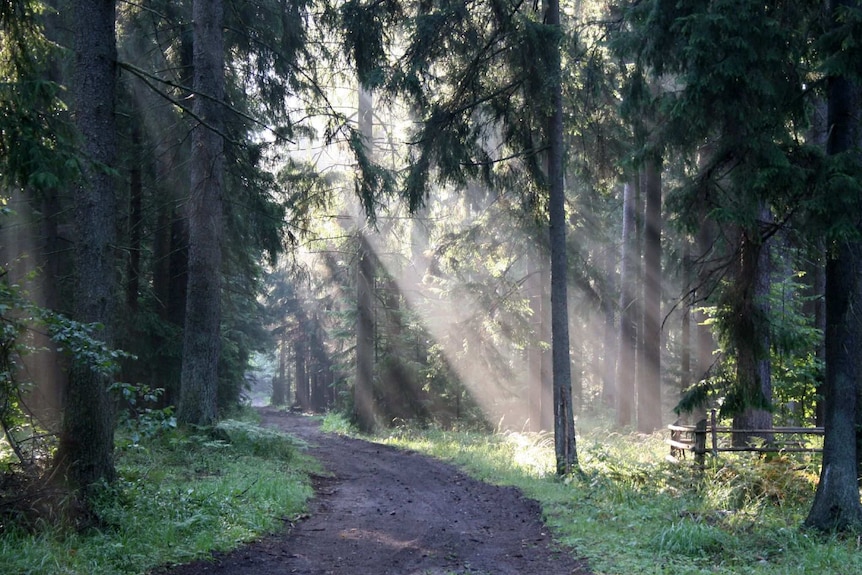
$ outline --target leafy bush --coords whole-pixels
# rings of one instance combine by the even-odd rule
[[[34,441],[48,435],[43,427],[26,408],[23,400],[34,383],[22,377],[22,357],[42,350],[33,341],[33,333],[47,333],[57,350],[68,355],[72,361],[81,364],[106,375],[114,373],[119,367],[119,360],[130,356],[125,352],[110,348],[97,335],[104,326],[78,322],[33,303],[19,285],[7,282],[7,271],[0,266],[0,427],[5,441],[18,463],[30,468],[39,460],[46,460],[50,442]]]
[[[163,388],[152,389],[145,385],[136,385],[118,382],[112,385],[109,389],[121,397],[126,408],[119,411],[117,425],[118,430],[125,431],[120,440],[127,438],[134,446],[145,438],[151,438],[166,430],[175,428],[177,424],[173,406],[157,407],[159,397],[165,393]]]

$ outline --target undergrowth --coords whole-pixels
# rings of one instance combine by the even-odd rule
[[[820,536],[800,529],[813,497],[819,470],[819,458],[806,455],[777,455],[766,458],[748,454],[722,456],[700,472],[691,461],[676,465],[664,461],[667,450],[660,434],[649,436],[616,433],[598,427],[577,437],[583,476],[560,479],[554,475],[553,436],[545,434],[503,432],[494,435],[433,430],[397,429],[379,437],[380,441],[426,453],[456,463],[477,478],[499,484],[514,485],[542,504],[545,519],[559,540],[587,560],[597,575],[678,575],[701,574],[726,575],[847,575],[862,573],[862,549],[858,538],[847,536]]]
[[[190,433],[172,430],[140,442],[118,442],[117,467],[120,479],[114,484],[101,487],[94,505],[99,525],[80,533],[65,531],[49,525],[25,532],[14,525],[4,525],[0,531],[0,571],[4,574],[138,574],[163,564],[178,563],[205,556],[212,551],[223,551],[282,527],[301,513],[312,490],[306,479],[313,463],[301,452],[302,444],[287,435],[245,421],[227,420],[218,425],[214,432]]]

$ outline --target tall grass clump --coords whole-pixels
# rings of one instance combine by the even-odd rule
[[[353,435],[357,434],[357,429],[344,414],[334,411],[328,411],[323,416],[321,422],[321,430],[325,432],[334,433],[342,435]]]
[[[819,469],[819,456],[794,454],[763,456],[748,454],[723,454],[716,460],[710,458],[702,471],[690,459],[674,465],[665,460],[668,451],[662,433],[647,435],[616,431],[611,425],[579,423],[578,447],[583,476],[560,478],[554,475],[553,437],[546,433],[461,433],[448,431],[399,429],[378,440],[452,461],[476,477],[498,484],[514,485],[542,504],[544,517],[559,542],[571,547],[574,553],[587,559],[596,575],[677,575],[700,574],[727,575],[848,575],[862,572],[862,544],[853,536],[826,537],[803,531],[801,526],[813,498]]]
[[[313,464],[301,451],[301,444],[290,436],[246,422],[228,420],[209,432],[192,433],[173,430],[139,443],[125,442],[117,454],[118,482],[100,487],[94,505],[97,525],[79,533],[46,526],[36,531],[27,531],[10,526],[0,533],[0,565],[4,574],[67,574],[96,573],[110,575],[143,573],[160,565],[184,562],[207,555],[213,551],[225,551],[267,533],[277,531],[302,512],[312,490],[307,478]]]

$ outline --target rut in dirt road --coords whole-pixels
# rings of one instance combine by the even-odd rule
[[[282,429],[309,442],[311,455],[319,459],[331,476],[315,478],[316,498],[310,503],[310,516],[285,534],[275,535],[209,562],[198,562],[163,571],[172,575],[196,575],[202,573],[230,575],[271,574],[336,575],[589,575],[588,568],[568,551],[557,550],[541,520],[541,511],[537,503],[524,497],[514,488],[496,487],[472,479],[449,465],[415,453],[354,439],[321,433],[310,418],[271,410],[261,410],[264,425]]]

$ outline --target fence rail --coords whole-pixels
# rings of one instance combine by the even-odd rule
[[[715,410],[711,410],[708,420],[704,419],[693,425],[669,424],[670,438],[664,441],[670,446],[669,461],[676,462],[688,452],[693,453],[696,463],[703,465],[707,452],[715,457],[721,452],[800,453],[809,453],[822,452],[821,448],[809,446],[804,438],[808,436],[823,436],[823,427],[776,427],[769,429],[737,429],[730,427],[717,425]],[[739,434],[772,438],[762,444],[733,445],[732,438]]]

